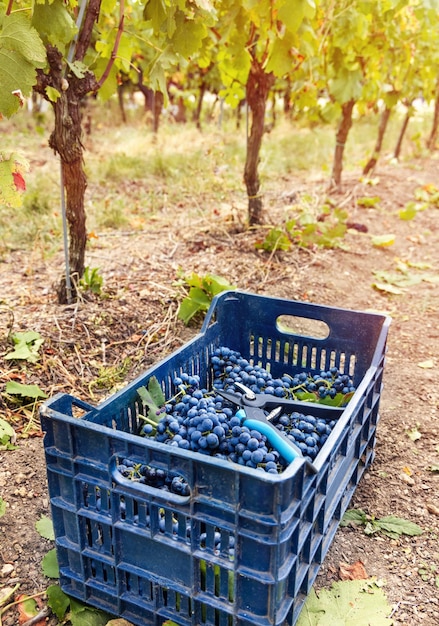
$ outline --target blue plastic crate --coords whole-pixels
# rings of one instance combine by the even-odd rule
[[[237,292],[221,293],[213,302],[199,335],[96,408],[68,394],[59,394],[42,406],[41,414],[49,489],[62,588],[67,594],[126,619],[139,626],[159,626],[169,618],[182,626],[267,626],[294,625],[359,480],[373,459],[389,320],[387,316]],[[154,375],[161,383],[167,397],[172,391],[172,379],[183,372],[200,375],[202,386],[211,387],[210,357],[218,346],[226,346],[270,370],[274,377],[305,370],[314,373],[335,366],[352,377],[357,390],[345,409],[333,409],[306,402],[306,413],[335,416],[338,421],[314,462],[315,473],[301,457],[294,460],[282,474],[275,475],[166,445],[138,436],[143,408],[137,390]],[[183,497],[124,479],[117,469],[117,462],[125,457],[183,475],[190,487],[190,495]],[[325,337],[291,331],[296,322],[304,329],[308,323],[327,330]],[[234,559],[229,558],[228,542],[235,542]]]

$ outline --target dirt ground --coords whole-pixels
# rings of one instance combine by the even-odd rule
[[[374,187],[363,183],[353,176],[345,176],[343,192],[335,199],[349,211],[350,221],[367,228],[349,230],[343,250],[294,250],[274,255],[255,250],[254,243],[263,236],[263,228],[242,232],[236,217],[240,207],[212,207],[190,219],[185,208],[173,207],[172,221],[167,213],[153,222],[149,233],[108,233],[91,242],[87,263],[102,269],[106,299],[86,295],[78,304],[58,306],[51,286],[63,261],[46,260],[37,252],[14,252],[0,263],[0,356],[11,350],[6,338],[10,331],[35,330],[45,338],[41,362],[27,367],[0,359],[0,392],[9,379],[38,384],[49,396],[61,390],[96,404],[109,390],[110,371],[115,386],[132,379],[157,360],[180,346],[198,331],[199,324],[186,328],[176,317],[179,293],[175,283],[179,266],[200,275],[210,272],[223,276],[242,290],[345,308],[384,312],[392,316],[375,460],[357,490],[350,505],[378,518],[391,514],[417,523],[424,529],[423,535],[395,540],[377,535],[368,536],[359,528],[340,528],[318,577],[317,587],[326,586],[339,579],[340,563],[363,561],[367,574],[383,581],[395,626],[439,626],[439,436],[438,423],[439,389],[437,372],[439,365],[439,208],[430,206],[408,222],[397,215],[421,186],[438,183],[438,161],[431,159],[378,167]],[[35,416],[33,425],[17,417],[18,448],[12,451],[0,450],[0,495],[7,504],[6,514],[0,518],[0,589],[19,583],[22,594],[43,591],[49,582],[41,573],[41,558],[54,545],[35,531],[35,521],[50,513],[42,441]],[[288,207],[289,194],[310,191],[322,194],[322,182],[297,179],[264,192],[269,221],[276,223]],[[383,271],[402,276],[401,267],[406,273],[407,285],[396,295],[372,286],[383,279],[374,272]],[[371,236],[394,233],[396,242],[390,247],[372,247]],[[365,196],[380,196],[380,203],[365,209],[356,201]],[[16,616],[12,610],[3,616],[3,626],[16,625]],[[1,417],[14,417],[5,404],[0,407]]]

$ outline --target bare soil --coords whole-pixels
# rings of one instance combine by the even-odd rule
[[[186,206],[172,207],[155,219],[148,231],[131,233],[106,232],[89,243],[88,264],[103,270],[105,299],[85,293],[81,302],[66,306],[57,305],[53,289],[63,257],[48,260],[38,252],[15,251],[0,262],[0,354],[4,356],[10,349],[8,333],[35,329],[45,338],[41,360],[34,366],[12,363],[0,357],[0,392],[8,380],[38,384],[49,396],[63,390],[94,404],[192,337],[200,327],[199,323],[186,327],[176,318],[180,291],[175,285],[179,268],[202,275],[208,272],[222,275],[242,290],[345,308],[385,312],[392,316],[375,460],[357,490],[350,505],[378,518],[392,514],[419,524],[424,529],[423,535],[394,540],[377,535],[368,536],[359,528],[340,528],[318,576],[317,587],[328,586],[340,578],[340,564],[362,561],[368,575],[384,581],[395,626],[439,626],[439,432],[438,428],[439,306],[439,210],[431,205],[410,221],[402,221],[397,215],[422,185],[437,184],[437,161],[431,159],[396,165],[382,165],[375,174],[380,180],[372,187],[352,176],[345,176],[343,193],[335,197],[349,212],[351,222],[363,227],[349,230],[344,249],[299,249],[273,254],[256,250],[254,244],[267,232],[263,227],[250,230],[241,229],[238,206],[207,206],[192,217]],[[0,495],[7,504],[6,514],[0,520],[0,589],[20,582],[20,592],[30,594],[45,590],[49,582],[41,573],[41,559],[54,544],[37,533],[34,523],[43,515],[50,515],[42,440],[36,413],[32,420],[0,399],[0,414],[15,423],[18,438],[16,450],[0,450]],[[323,193],[324,182],[299,179],[265,190],[266,222],[278,223],[288,207],[288,194],[304,192]],[[399,296],[373,287],[377,271],[398,273],[397,262],[404,262],[408,276],[425,278],[404,288]],[[372,247],[370,236],[393,232],[396,242],[390,247]],[[367,209],[358,205],[357,199],[366,196],[380,196],[380,203]],[[4,626],[18,623],[12,610],[2,617]],[[421,436],[415,441],[408,435],[415,427]],[[52,615],[50,624],[58,623]]]

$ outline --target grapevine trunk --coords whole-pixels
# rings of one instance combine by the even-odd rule
[[[363,170],[363,174],[367,175],[372,172],[375,168],[377,164],[379,156],[381,152],[382,147],[385,134],[387,128],[391,113],[392,109],[390,107],[386,106],[382,113],[378,131],[378,135],[376,144],[374,149],[374,153],[365,166]]]
[[[81,141],[82,129],[80,101],[75,92],[74,81],[53,105],[55,116],[55,127],[50,139],[50,147],[60,155],[62,175],[66,198],[66,218],[69,230],[69,271],[72,276],[80,278],[84,271],[85,250],[87,238],[84,200],[87,183],[83,165],[83,149]],[[61,280],[58,292],[59,303],[68,302],[69,296],[66,289],[64,276]],[[71,296],[75,296],[75,287],[73,286]]]
[[[408,127],[409,121],[413,114],[412,106],[410,105],[407,110],[407,112],[402,125],[398,138],[394,153],[394,159],[399,159],[401,152],[402,145],[405,134]]]
[[[260,181],[258,171],[259,157],[264,131],[266,104],[270,88],[274,82],[274,76],[265,72],[261,64],[254,58],[247,82],[246,91],[247,102],[252,115],[252,120],[250,133],[247,140],[247,148],[244,175],[248,198],[248,219],[249,225],[253,225],[262,223],[263,202],[260,193]]]
[[[435,148],[438,133],[439,121],[439,77],[437,80],[436,86],[433,121],[430,135],[427,141],[427,148],[432,152]]]
[[[332,174],[330,187],[334,190],[340,191],[341,189],[344,150],[348,135],[352,125],[352,114],[355,103],[352,99],[342,105],[342,115],[336,135],[336,143],[335,148]]]

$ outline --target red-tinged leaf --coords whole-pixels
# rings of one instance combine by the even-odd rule
[[[17,191],[25,191],[26,189],[26,184],[24,179],[21,173],[17,172],[13,172],[12,174],[13,176],[15,187]]]
[[[17,597],[18,605],[17,604],[18,612],[18,623],[23,624],[36,617],[41,609],[41,599],[30,598],[22,594]],[[46,622],[45,618],[43,618],[35,623],[35,626],[45,626]]]

